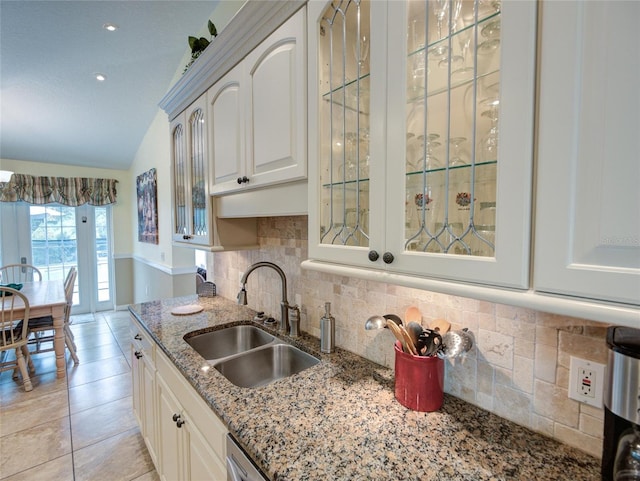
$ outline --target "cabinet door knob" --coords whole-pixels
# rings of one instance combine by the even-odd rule
[[[135,351],[134,354],[137,359],[139,359],[143,357],[142,353],[138,352],[140,351]]]
[[[370,250],[368,254],[368,259],[373,262],[377,261],[379,258],[379,254],[374,250]]]
[[[238,177],[237,179],[237,183],[240,184],[242,184],[243,180],[242,181],[242,177]]]
[[[383,262],[387,264],[389,264],[393,262],[394,261],[394,257],[392,253],[388,252],[387,252],[383,254]]]
[[[185,235],[187,234],[183,235],[183,239],[186,240],[188,240],[192,238],[192,236],[190,235]]]
[[[135,340],[142,340],[142,336],[141,338],[140,334],[136,334],[134,337]]]
[[[176,422],[177,427],[179,428],[185,423],[182,419],[180,414],[175,413],[174,415],[173,413],[172,419],[175,423]]]
[[[245,175],[246,176],[239,177],[237,178],[237,182],[238,184],[247,183],[249,182],[249,178]]]

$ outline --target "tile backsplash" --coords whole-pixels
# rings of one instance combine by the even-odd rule
[[[259,261],[270,261],[279,265],[287,275],[289,304],[301,304],[301,329],[319,338],[319,322],[325,301],[330,301],[336,321],[336,343],[338,347],[351,351],[380,364],[394,368],[393,336],[388,330],[366,331],[363,324],[370,315],[394,313],[403,318],[406,308],[413,305],[420,309],[425,327],[432,319],[443,318],[449,321],[454,329],[466,327],[474,334],[476,345],[465,357],[446,364],[445,391],[503,417],[600,457],[602,448],[603,410],[588,406],[568,398],[568,386],[570,355],[606,364],[605,324],[523,308],[300,269],[300,263],[307,258],[307,216],[261,218],[258,222],[260,250],[211,253],[207,263],[219,295],[234,300],[239,290],[239,279],[249,265]],[[280,314],[281,284],[279,276],[271,269],[260,269],[252,272],[247,284],[249,306],[277,318]]]

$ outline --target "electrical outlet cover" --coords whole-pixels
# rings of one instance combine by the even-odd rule
[[[570,361],[569,390],[569,397],[583,403],[599,408],[603,408],[603,394],[605,370],[605,365],[591,361],[571,356]]]

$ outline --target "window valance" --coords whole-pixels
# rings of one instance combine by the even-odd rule
[[[99,206],[111,204],[116,202],[116,179],[108,179],[73,177],[72,178],[56,177],[34,176],[14,173],[9,181],[4,184],[0,183],[0,202],[15,202],[22,201],[32,204],[43,205],[41,204],[57,203],[69,206],[77,206],[87,204]]]

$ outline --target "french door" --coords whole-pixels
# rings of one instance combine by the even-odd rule
[[[3,264],[25,262],[36,266],[42,272],[44,280],[64,279],[70,267],[77,267],[78,273],[74,293],[73,314],[113,309],[111,246],[111,210],[109,206],[89,206],[69,207],[56,204],[42,205],[14,204],[18,239],[24,239],[15,246],[10,257],[3,253]]]

